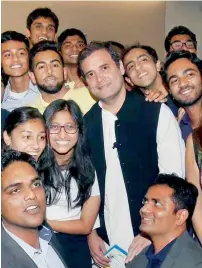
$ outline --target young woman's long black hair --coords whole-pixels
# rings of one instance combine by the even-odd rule
[[[83,118],[82,113],[78,105],[74,101],[70,100],[55,100],[48,106],[44,112],[44,117],[46,124],[48,130],[54,116],[58,112],[67,110],[71,115],[73,120],[78,126],[78,141],[75,147],[73,156],[71,160],[65,168],[66,172],[66,175],[63,175],[59,166],[55,158],[53,150],[49,141],[44,153],[43,163],[41,163],[42,167],[39,171],[42,177],[44,185],[46,192],[47,202],[47,206],[57,202],[59,199],[64,186],[68,205],[68,207],[71,207],[71,201],[75,201],[76,203],[75,207],[82,206],[86,200],[90,197],[91,191],[92,186],[95,178],[95,171],[93,167],[88,153],[86,148],[85,131]],[[71,194],[70,183],[72,178],[74,178],[77,184],[78,188],[78,194],[76,200],[71,200]]]

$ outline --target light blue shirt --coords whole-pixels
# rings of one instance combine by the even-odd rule
[[[40,96],[40,93],[37,86],[33,84],[32,83],[30,79],[29,87],[27,91],[25,92],[20,93],[16,93],[12,92],[10,83],[8,81],[8,83],[5,89],[4,97],[2,103],[2,108],[7,109],[5,110],[11,111],[15,109],[16,108],[24,106],[30,106],[32,102]]]
[[[31,246],[15,235],[6,229],[2,222],[2,224],[5,230],[11,238],[17,242],[19,246],[23,249],[34,262],[38,268],[64,268],[64,265],[55,251],[49,243],[51,239],[52,235],[52,233],[50,229],[43,225],[41,230],[39,232],[39,237],[40,249],[37,249]]]

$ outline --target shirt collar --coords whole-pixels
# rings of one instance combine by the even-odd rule
[[[8,230],[2,222],[3,227],[4,229],[12,239],[16,241],[21,248],[33,259],[34,255],[34,254],[43,252],[47,253],[48,247],[48,245],[52,237],[52,231],[44,225],[41,225],[39,229],[39,237],[40,249],[37,249],[31,246],[15,235]]]
[[[191,121],[187,113],[186,112],[182,118],[180,123],[188,125],[192,124],[191,123]]]
[[[4,101],[6,101],[10,95],[11,89],[11,85],[9,81],[8,82],[8,83],[5,89],[4,96],[3,102]],[[26,94],[31,90],[37,93],[39,93],[38,88],[37,86],[33,84],[31,80],[30,79],[29,86],[29,87]]]
[[[75,81],[66,81],[65,83],[65,87],[69,87],[70,89],[74,89],[75,85]]]
[[[176,239],[173,240],[168,244],[159,252],[156,254],[155,255],[154,249],[154,245],[152,244],[148,249],[146,253],[146,256],[149,261],[153,260],[151,259],[156,259],[160,261],[161,262],[163,262],[167,255],[174,243],[175,243]]]

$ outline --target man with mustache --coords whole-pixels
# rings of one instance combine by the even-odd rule
[[[53,232],[49,225],[45,222],[46,202],[45,192],[43,188],[41,180],[37,172],[37,164],[31,156],[25,153],[10,150],[2,154],[1,163],[1,213],[2,217],[1,236],[1,267],[4,268],[23,268],[35,268],[40,267],[59,268],[63,268],[67,267],[67,261],[59,254],[63,254],[62,248],[57,241]]]
[[[185,141],[192,130],[198,127],[201,115],[202,95],[202,65],[201,60],[197,57],[195,53],[191,53],[188,51],[175,51],[170,54],[166,60],[165,64],[165,68],[166,78],[170,92],[174,99],[185,109],[186,113],[182,120],[180,122],[180,127],[182,132],[183,138]]]
[[[67,75],[64,66],[63,58],[57,48],[57,44],[52,41],[41,41],[33,46],[30,52],[30,76],[33,83],[37,85],[41,94],[37,100],[31,105],[38,109],[42,114],[46,107],[53,101],[57,99],[64,99],[66,100],[71,99],[75,101],[79,105],[81,109],[84,114],[90,109],[95,102],[91,96],[87,88],[77,88],[79,89],[70,88],[65,82]]]
[[[181,267],[186,268],[197,268],[202,267],[202,249],[187,232],[187,226],[192,217],[198,196],[198,191],[196,187],[190,183],[189,183],[173,174],[160,174],[154,183],[149,188],[143,200],[143,205],[140,211],[141,221],[140,230],[150,236],[152,241],[152,246],[147,247],[126,266],[128,268],[153,268],[168,267],[177,268]]]
[[[53,13],[51,9],[47,8],[37,8],[30,13],[27,18],[27,23],[26,28],[27,26],[26,32],[27,30],[27,37],[29,38],[30,46],[31,49],[34,44],[44,40],[55,41],[56,34],[58,30],[59,25],[59,21],[57,16]]]

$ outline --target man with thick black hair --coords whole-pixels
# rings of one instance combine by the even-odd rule
[[[173,51],[167,58],[165,64],[165,70],[166,80],[171,94],[174,99],[184,108],[186,112],[180,122],[180,127],[182,132],[183,138],[186,142],[187,137],[193,130],[199,126],[201,113],[202,91],[202,64],[201,60],[197,57],[195,53],[191,53],[188,51]]]
[[[149,236],[152,241],[152,245],[146,248],[127,265],[127,268],[132,268],[139,267],[143,268],[158,267],[168,267],[177,268],[181,267],[186,268],[198,268],[202,267],[202,249],[186,231],[188,222],[190,222],[193,214],[197,199],[198,194],[198,190],[193,184],[189,183],[173,174],[160,174],[148,190],[143,200],[143,205],[140,210],[141,220],[140,230]]]
[[[59,25],[59,21],[58,18],[55,13],[53,13],[51,9],[47,8],[37,8],[30,13],[27,18],[27,26],[26,24],[27,30],[27,37],[29,38],[30,44],[30,48],[35,44],[39,42],[44,40],[55,41],[56,34],[58,30]]]
[[[1,267],[4,268],[12,267],[19,268],[23,267],[26,268],[47,267],[51,268],[63,268],[67,267],[67,262],[62,258],[60,254],[63,254],[61,246],[59,245],[53,232],[49,225],[45,222],[46,202],[45,192],[37,171],[37,164],[33,158],[28,154],[10,150],[2,154],[1,165],[1,213],[2,217],[1,238],[1,257]]]
[[[168,34],[165,39],[165,44],[164,42],[166,52],[169,53],[169,52],[183,50],[188,51],[192,53],[196,53],[197,49],[197,44],[196,35],[190,30],[187,27],[183,26],[177,26],[173,28],[172,28]]]

